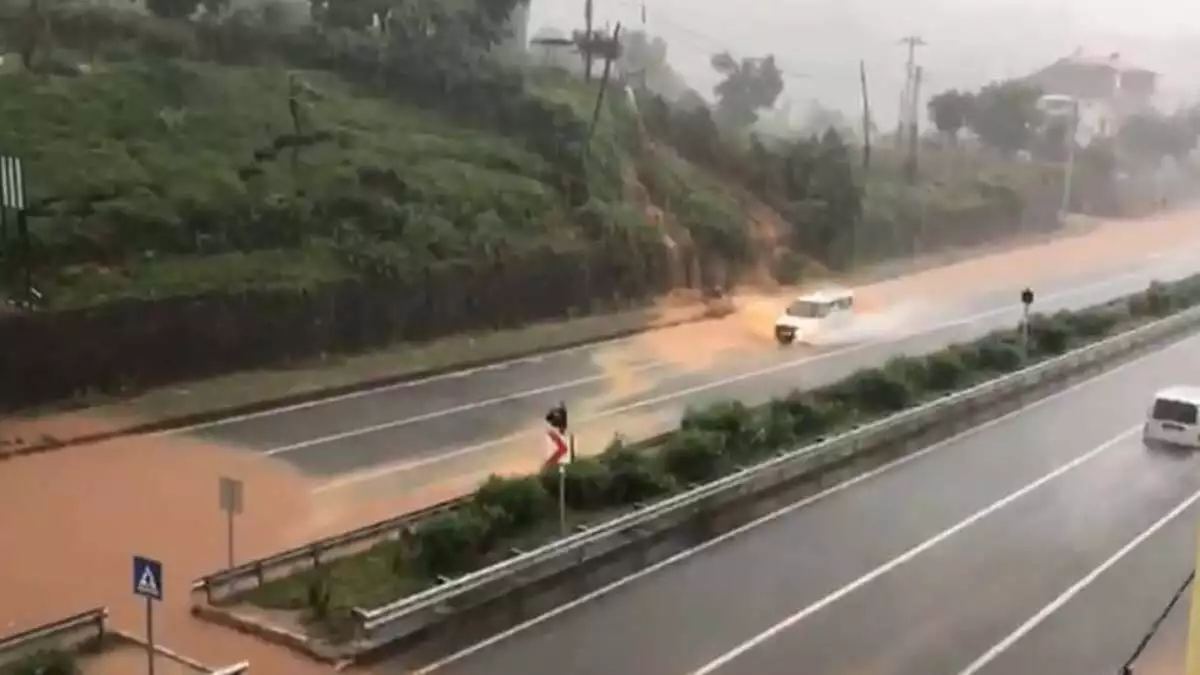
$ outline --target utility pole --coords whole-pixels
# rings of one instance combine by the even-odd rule
[[[592,54],[593,40],[593,25],[594,7],[593,0],[585,0],[584,12],[585,16],[585,32],[583,44],[584,48],[585,76],[585,82],[590,83],[592,75],[593,53]]]
[[[905,128],[906,152],[904,164],[904,175],[908,184],[915,185],[918,177],[919,122],[918,106],[923,69],[921,66],[916,66],[913,73],[908,104],[907,124]]]
[[[907,46],[907,52],[905,84],[902,90],[899,105],[899,117],[897,129],[897,148],[904,148],[904,133],[910,122],[909,116],[910,114],[916,63],[915,58],[916,48],[927,44],[920,36],[911,35],[903,38],[898,42]]]
[[[871,117],[867,78],[865,67],[865,61],[860,59],[860,78],[862,109],[862,127],[863,133],[862,166],[864,173],[869,170],[871,157]]]
[[[1066,157],[1064,169],[1064,180],[1059,213],[1060,223],[1065,224],[1070,207],[1075,158],[1075,148],[1079,122],[1079,104],[1077,100],[1073,100],[1070,116],[1067,122],[1067,128],[1064,139],[1066,146]]]

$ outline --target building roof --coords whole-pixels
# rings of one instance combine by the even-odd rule
[[[1130,65],[1123,61],[1119,52],[1114,52],[1107,55],[1085,54],[1078,48],[1074,53],[1060,59],[1037,72],[1042,72],[1054,67],[1064,65],[1072,65],[1110,68],[1119,72],[1134,72],[1158,74],[1151,69]]]

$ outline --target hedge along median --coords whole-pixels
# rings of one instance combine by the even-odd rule
[[[1029,351],[1023,350],[1018,330],[996,331],[972,343],[956,345],[924,357],[897,357],[878,368],[861,371],[835,384],[807,392],[796,391],[753,409],[733,400],[686,413],[678,429],[660,445],[645,451],[633,451],[619,437],[598,457],[580,459],[568,467],[565,482],[569,524],[580,527],[603,521],[637,504],[655,500],[829,435],[971,386],[1200,303],[1199,275],[1171,284],[1152,284],[1147,291],[1084,311],[1031,316]],[[457,508],[418,523],[406,537],[249,591],[238,599],[263,607],[296,611],[314,633],[333,642],[349,636],[352,606],[374,607],[437,584],[443,580],[495,562],[558,536],[556,473],[512,477],[492,477]]]

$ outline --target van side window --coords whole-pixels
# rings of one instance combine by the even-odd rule
[[[1157,399],[1154,404],[1152,416],[1155,420],[1172,422],[1189,425],[1196,425],[1198,417],[1198,411],[1196,405],[1192,403],[1167,399]]]

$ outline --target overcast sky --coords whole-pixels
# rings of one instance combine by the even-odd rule
[[[896,42],[906,34],[919,33],[929,44],[918,51],[918,61],[926,67],[926,94],[952,87],[974,88],[992,79],[1022,75],[1079,47],[1100,55],[1119,50],[1126,61],[1163,71],[1169,101],[1200,93],[1200,17],[1200,4],[1175,0],[915,0],[725,0],[646,0],[648,30],[670,42],[670,61],[706,96],[717,80],[707,62],[710,54],[726,49],[741,57],[774,53],[787,74],[785,96],[799,106],[815,97],[829,106],[851,111],[858,107],[858,59],[866,61],[872,99],[881,123],[894,118],[903,76],[904,49]],[[582,25],[583,0],[533,0],[531,33],[544,26],[568,29]],[[594,0],[599,23],[621,21],[627,29],[640,25],[640,0]]]

